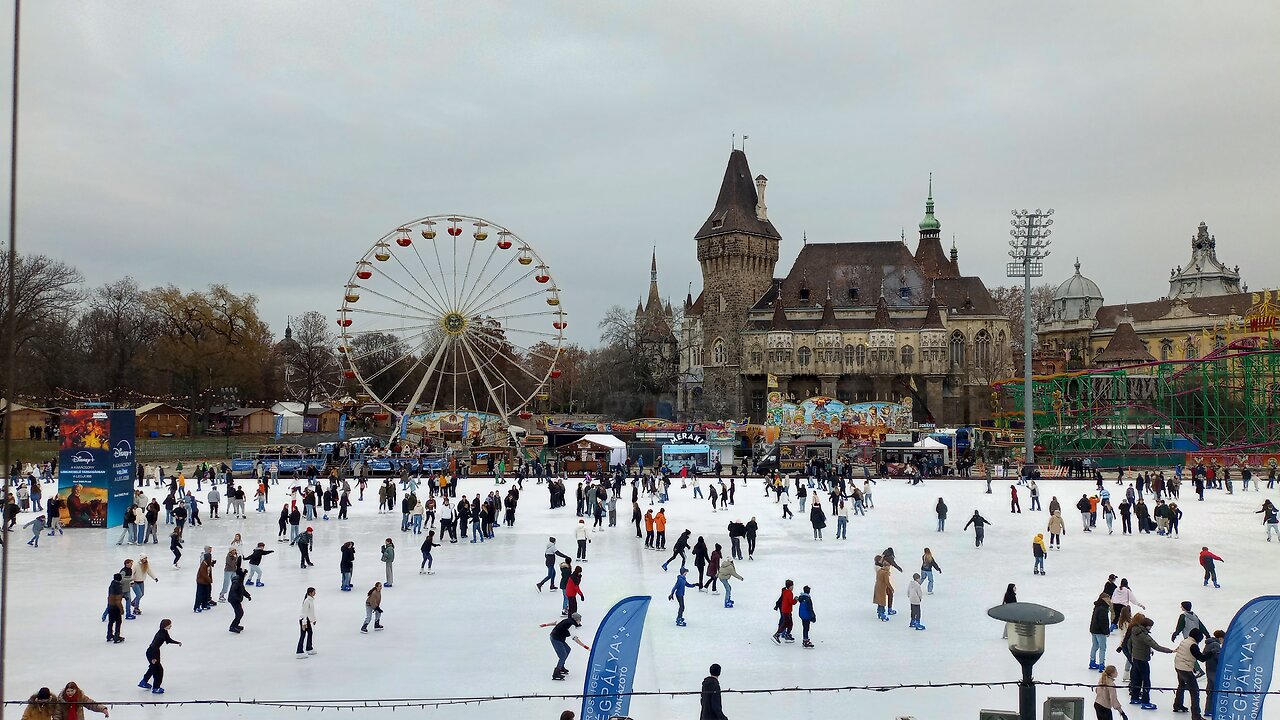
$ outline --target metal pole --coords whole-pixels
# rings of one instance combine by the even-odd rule
[[[1031,286],[1032,241],[1034,236],[1035,221],[1034,216],[1028,219],[1024,262],[1024,339],[1024,420],[1025,464],[1034,463],[1034,424],[1032,350],[1033,340]]]
[[[1036,659],[1025,660],[1019,657],[1023,672],[1022,678],[1019,684],[1019,714],[1020,720],[1036,720],[1036,690],[1032,674],[1032,669]]]
[[[19,49],[21,0],[15,0],[14,12],[11,104],[11,141],[8,239],[7,296],[8,317],[6,321],[5,372],[4,385],[6,405],[4,415],[2,448],[3,480],[3,505],[7,504],[10,488],[10,464],[12,460],[10,434],[12,430],[13,408],[15,400],[16,323],[16,203],[19,78]],[[9,580],[9,553],[13,538],[9,537],[0,549],[0,720],[5,716],[6,672],[10,664],[7,660],[7,596]],[[0,528],[0,534],[6,534],[7,530]]]

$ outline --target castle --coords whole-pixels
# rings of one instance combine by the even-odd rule
[[[699,295],[686,297],[681,332],[677,415],[686,419],[704,418],[763,421],[769,392],[798,401],[817,395],[852,402],[884,400],[910,403],[916,421],[950,425],[975,423],[991,414],[990,382],[1010,375],[1010,324],[979,277],[961,275],[957,249],[944,252],[931,186],[915,250],[911,251],[903,238],[892,241],[805,243],[786,277],[774,277],[782,236],[770,220],[764,197],[768,178],[752,175],[744,151],[732,150],[714,209],[694,236],[704,284]]]

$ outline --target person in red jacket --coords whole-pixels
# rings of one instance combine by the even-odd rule
[[[1221,562],[1225,562],[1222,558],[1209,551],[1208,547],[1202,547],[1199,557],[1199,561],[1204,571],[1204,586],[1208,586],[1211,579],[1215,588],[1220,588],[1216,575],[1215,561]]]
[[[564,587],[565,595],[568,603],[567,608],[566,615],[572,615],[578,612],[577,603],[579,598],[585,601],[585,597],[580,588],[583,570],[581,566],[576,566],[566,582]]]
[[[781,612],[777,630],[771,638],[775,643],[781,645],[783,640],[794,643],[791,633],[793,626],[792,614],[794,605],[793,580],[787,579],[778,600],[775,604],[775,609]]]

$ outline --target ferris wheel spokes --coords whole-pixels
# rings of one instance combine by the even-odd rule
[[[422,303],[431,307],[435,312],[443,314],[449,306],[447,302],[437,302],[429,301],[418,296],[389,274],[390,273],[383,272],[380,274],[407,294]],[[399,257],[393,254],[392,257],[396,262],[422,290],[424,295],[431,295],[432,293],[425,288],[413,275],[399,258]],[[437,299],[433,295],[433,300]]]
[[[408,418],[413,412],[429,380],[432,376],[434,370],[450,343],[446,342],[441,343],[433,357],[431,362],[405,407],[403,418],[404,427],[407,428]],[[408,374],[404,375],[407,379]]]
[[[469,342],[464,335],[460,339],[463,346],[467,353],[471,356],[472,362],[485,385],[487,390],[494,405],[499,411],[497,414],[506,422],[508,414],[504,403],[499,400],[496,391],[496,384],[489,381],[484,372],[483,368],[476,358],[475,353]],[[503,383],[504,388],[507,384]]]
[[[480,295],[488,291],[488,289],[504,275],[512,263],[516,262],[519,256],[515,254],[508,258],[483,287],[477,286],[469,291],[461,304],[463,308],[472,306],[474,300]],[[485,268],[482,268],[480,277],[484,277],[484,269],[487,268],[488,260],[486,260]],[[494,245],[495,250],[491,250],[490,259],[496,250],[497,245]]]

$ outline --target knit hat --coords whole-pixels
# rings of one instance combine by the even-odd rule
[[[582,619],[580,613],[574,613],[570,614],[570,618],[576,623],[581,623]]]
[[[311,527],[307,527],[306,532],[310,533],[313,532],[313,528]]]

